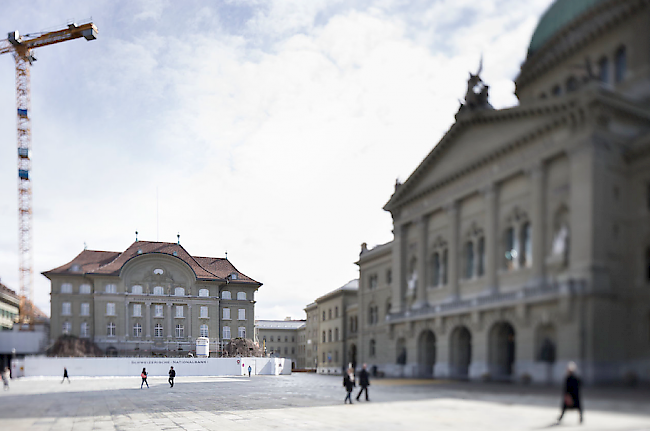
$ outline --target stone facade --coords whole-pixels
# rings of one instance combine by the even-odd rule
[[[360,270],[358,309],[360,360],[389,375],[471,379],[521,379],[542,382],[562,379],[567,361],[575,360],[586,382],[650,380],[650,116],[647,102],[650,97],[650,2],[635,0],[600,1],[582,11],[528,55],[516,82],[520,105],[509,109],[461,110],[451,128],[403,184],[398,183],[385,209],[393,215],[394,241],[369,250],[364,244],[358,263]],[[559,0],[551,8],[559,7],[568,0]],[[569,66],[584,63],[584,69]]]
[[[291,362],[292,369],[300,368],[299,363],[299,343],[300,331],[305,325],[305,320],[292,320],[288,318],[284,320],[259,320],[255,322],[256,340],[265,350],[265,354],[272,357],[289,358]]]
[[[190,256],[180,244],[136,241],[125,252],[84,251],[65,265],[43,273],[51,282],[51,339],[55,340],[64,333],[90,338],[108,355],[124,355],[147,356],[155,354],[170,356],[183,356],[195,351],[196,337],[207,336],[210,341],[210,355],[216,356],[223,342],[235,337],[252,338],[254,330],[254,294],[262,284],[239,272],[228,259]]]

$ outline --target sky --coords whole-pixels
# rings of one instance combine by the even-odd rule
[[[81,24],[91,19],[100,30],[96,41],[78,39],[34,50],[37,60],[31,69],[33,216],[35,303],[49,315],[49,281],[40,273],[67,263],[84,249],[123,251],[134,241],[136,229],[140,240],[175,242],[179,233],[181,245],[193,256],[228,257],[238,270],[263,283],[256,296],[256,319],[304,318],[304,307],[318,297],[358,277],[357,261],[363,241],[372,247],[392,240],[391,215],[382,209],[393,192],[396,179],[404,182],[450,127],[467,87],[468,72],[475,72],[483,56],[482,78],[490,87],[490,103],[498,109],[517,105],[513,85],[537,22],[552,0],[314,0],[130,1],[28,0],[0,4],[0,35],[17,29],[21,34],[65,28],[70,20]],[[0,56],[0,281],[18,292],[18,241],[15,85],[13,58],[8,54]]]

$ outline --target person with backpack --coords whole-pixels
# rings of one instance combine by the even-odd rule
[[[168,381],[170,385],[170,387],[171,389],[174,385],[174,379],[176,375],[176,373],[172,366],[169,371],[169,377]]]
[[[146,368],[143,368],[142,372],[141,373],[142,382],[141,383],[141,390],[144,384],[146,384],[148,389],[149,387],[147,380],[148,373],[146,372]]]

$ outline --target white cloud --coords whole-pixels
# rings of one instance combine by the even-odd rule
[[[465,90],[467,72],[476,68],[481,51],[485,57],[484,78],[491,86],[492,103],[499,107],[515,103],[512,83],[538,15],[549,0],[521,4],[511,0],[504,2],[441,1],[437,2],[323,2],[255,1],[189,8],[170,3],[161,8],[143,9],[136,18],[151,25],[129,29],[106,3],[101,18],[108,28],[92,46],[83,47],[84,56],[60,86],[48,81],[48,70],[56,70],[53,60],[43,62],[39,77],[34,76],[34,182],[36,267],[39,272],[65,263],[80,251],[85,240],[91,249],[124,250],[138,229],[143,240],[156,240],[156,187],[159,192],[160,240],[175,241],[177,231],[190,254],[222,256],[226,249],[237,268],[264,283],[257,298],[257,318],[301,317],[304,304],[358,276],[355,264],[361,242],[379,243],[391,240],[391,218],[381,208],[390,196],[396,176],[405,179],[449,127]],[[15,150],[0,150],[0,203],[0,221],[8,232],[15,232]],[[0,139],[14,140],[11,62],[1,63]],[[7,285],[17,288],[16,234],[0,238],[0,274]],[[48,309],[48,281],[37,275],[37,304]],[[225,17],[245,25],[244,30],[225,24]],[[75,100],[61,105],[67,94],[75,94]]]

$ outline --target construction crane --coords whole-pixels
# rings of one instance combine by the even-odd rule
[[[82,25],[71,23],[64,29],[48,32],[28,34],[21,36],[18,31],[8,32],[8,39],[0,41],[0,54],[12,53],[15,60],[15,66],[17,121],[18,181],[19,282],[21,299],[19,320],[22,328],[26,322],[32,329],[34,318],[33,264],[32,211],[31,157],[30,67],[36,59],[33,54],[33,49],[83,37],[87,40],[92,40],[96,39],[98,31],[94,24],[90,22]]]

